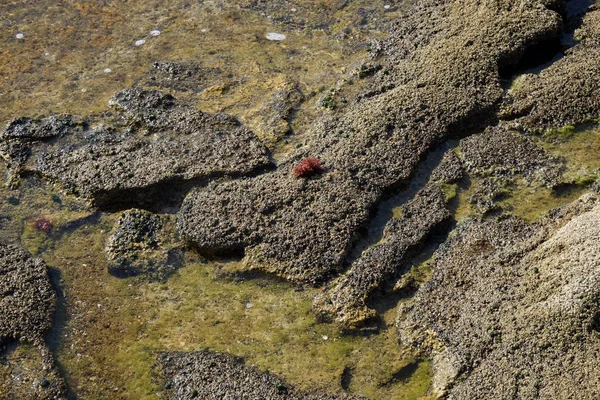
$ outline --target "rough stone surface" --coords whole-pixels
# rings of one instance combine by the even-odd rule
[[[173,246],[169,229],[168,217],[156,215],[144,210],[133,209],[123,212],[119,218],[113,231],[106,244],[106,252],[109,263],[108,269],[111,274],[120,277],[127,277],[140,275],[148,279],[162,281],[167,278],[182,265],[183,249]]]
[[[437,184],[429,184],[417,194],[412,201],[402,207],[402,216],[389,221],[385,228],[382,241],[378,244],[366,250],[352,266],[348,272],[332,282],[331,286],[315,298],[313,307],[322,319],[336,321],[344,330],[359,328],[370,319],[376,317],[375,311],[367,306],[367,299],[387,280],[393,277],[403,265],[409,255],[413,254],[431,233],[443,223],[449,221],[451,213],[447,210],[444,193]]]
[[[503,124],[485,129],[483,133],[461,140],[460,145],[461,160],[467,172],[477,177],[493,176],[497,179],[510,179],[518,174],[523,175],[528,182],[553,187],[557,185],[560,181],[563,166],[560,160],[550,155],[540,146],[534,143],[530,139],[511,130]]]
[[[517,122],[530,131],[536,132],[551,128],[560,128],[566,125],[573,125],[600,119],[600,83],[598,79],[600,72],[600,65],[598,61],[600,54],[600,13],[596,5],[592,5],[589,12],[583,17],[583,25],[575,31],[574,37],[581,40],[577,45],[567,51],[564,57],[544,69],[538,74],[528,74],[521,77],[513,84],[510,96],[504,108],[503,113],[506,118],[522,117]]]
[[[45,264],[41,260],[32,258],[29,254],[18,246],[0,243],[0,290],[2,294],[0,301],[0,344],[13,340],[25,340],[37,344],[43,343],[43,336],[50,328],[55,302],[55,294],[50,284]]]
[[[206,252],[218,252],[245,249],[247,266],[275,273],[288,279],[316,283],[338,272],[359,231],[368,221],[370,213],[385,192],[409,177],[425,152],[450,134],[462,133],[486,124],[495,118],[495,108],[503,96],[498,70],[516,63],[529,47],[557,37],[562,25],[560,16],[542,3],[507,0],[495,3],[470,1],[460,3],[427,1],[420,3],[396,24],[390,39],[375,46],[382,68],[375,75],[371,89],[341,113],[316,122],[308,137],[306,147],[280,163],[276,171],[253,178],[215,184],[189,193],[179,214],[178,228],[184,238]],[[324,175],[307,180],[294,179],[291,175],[293,164],[308,156],[320,158],[325,168]]]
[[[217,69],[213,68],[205,68],[191,62],[154,62],[147,76],[147,85],[162,88],[166,88],[184,92],[200,92],[212,84],[211,83],[217,81],[221,72]]]
[[[226,175],[247,174],[270,163],[267,150],[252,133],[239,124],[236,120],[223,114],[210,115],[202,112],[161,92],[129,89],[115,95],[109,103],[122,115],[130,130],[119,130],[103,126],[77,131],[73,135],[61,136],[56,141],[38,143],[29,163],[20,167],[19,172],[34,172],[50,180],[59,182],[74,193],[93,200],[97,206],[113,202],[143,202],[164,195],[164,191],[187,181],[208,179]],[[15,141],[11,128],[15,124],[11,124],[0,135],[0,150],[5,158],[9,158],[2,150]],[[24,141],[18,140],[15,145],[22,146]]]
[[[430,179],[433,183],[450,184],[455,183],[464,177],[464,171],[461,162],[454,151],[455,150],[449,150],[445,152],[440,164],[432,171]]]
[[[600,198],[595,194],[588,194],[566,207],[551,213],[535,226],[513,217],[477,221],[469,220],[459,226],[450,239],[434,255],[432,279],[421,287],[411,303],[399,310],[398,325],[402,342],[431,352],[434,358],[435,390],[453,399],[593,399],[599,396],[599,372],[595,365],[600,348],[599,323],[600,318],[599,295],[600,267],[598,235],[600,216]]]
[[[287,83],[282,88],[277,91],[271,100],[265,103],[260,112],[262,116],[260,127],[262,133],[262,137],[268,138],[273,141],[279,140],[291,132],[291,129],[289,121],[293,113],[300,105],[304,100],[304,96],[296,86],[291,83]]]
[[[163,374],[166,398],[171,399],[191,399],[196,398],[206,400],[258,399],[265,400],[285,399],[294,400],[340,400],[365,399],[364,397],[341,394],[316,394],[302,393],[284,382],[275,375],[263,373],[252,367],[244,365],[243,360],[224,354],[206,351],[186,353],[163,353],[158,356],[157,366]]]

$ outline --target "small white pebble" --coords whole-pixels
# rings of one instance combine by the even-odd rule
[[[391,6],[389,4],[385,4],[387,5],[384,5],[384,9],[389,9]]]
[[[248,309],[253,307],[253,304],[251,302],[247,302],[246,304],[246,308]]]
[[[155,37],[160,35],[161,34],[160,30],[153,30],[149,33],[153,36],[155,36]]]
[[[24,38],[24,34],[22,33],[17,33],[16,35],[16,39],[22,39]]]
[[[205,33],[206,31],[207,33],[208,29],[204,28],[200,30],[202,31],[201,32]]]
[[[50,55],[51,54],[47,52],[44,54],[46,57]]]
[[[304,49],[307,49],[307,46],[304,45],[300,48]]]
[[[298,10],[295,8],[291,8],[292,13],[293,12],[296,12]]]
[[[85,264],[82,264],[83,267],[87,267],[87,264],[83,263]],[[81,90],[84,92],[87,90],[85,88]]]
[[[322,337],[323,340],[328,340],[328,336],[324,335]]]
[[[267,34],[266,37],[268,40],[277,41],[281,41],[285,39],[287,37],[283,34],[272,32],[271,32]]]
[[[146,41],[144,39],[140,39],[140,40],[135,41],[135,45],[138,46],[139,46],[143,45]]]
[[[105,68],[104,71],[106,73],[110,73],[113,71],[109,68]]]
[[[101,304],[98,303],[97,306],[99,308],[101,308]]]

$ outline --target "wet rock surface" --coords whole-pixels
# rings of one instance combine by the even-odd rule
[[[163,89],[172,89],[177,91],[197,93],[205,89],[218,79],[221,72],[217,69],[213,68],[205,68],[191,62],[154,62],[150,70],[146,79],[147,86],[154,86]]]
[[[259,371],[253,367],[244,365],[243,360],[227,355],[204,350],[197,352],[162,353],[158,356],[157,367],[163,375],[166,398],[172,399],[188,399],[197,398],[209,400],[214,399],[260,399],[269,400],[273,399],[332,400],[339,400],[366,399],[361,396],[338,394],[315,394],[303,393],[283,381],[277,376]]]
[[[0,343],[6,343],[12,340],[25,340],[37,344],[42,343],[44,334],[50,329],[55,300],[55,295],[49,280],[45,264],[41,260],[32,258],[27,252],[15,245],[0,243],[0,287],[3,295],[0,301],[0,308],[2,312],[0,318]]]
[[[367,249],[351,267],[348,273],[333,281],[331,287],[315,298],[313,305],[317,313],[322,319],[335,321],[345,330],[360,328],[363,324],[376,317],[375,311],[366,305],[368,298],[399,271],[409,256],[413,254],[434,231],[450,220],[451,215],[446,206],[445,196],[438,184],[429,184],[417,194],[411,202],[402,207],[402,217],[391,219],[386,225],[381,243]]]
[[[285,83],[282,88],[278,90],[270,101],[266,102],[261,111],[262,118],[260,128],[262,134],[263,140],[267,141],[276,142],[291,133],[290,120],[300,104],[304,101],[305,97],[295,84],[291,83]]]
[[[467,132],[495,120],[495,107],[502,97],[498,68],[515,64],[530,46],[558,37],[562,25],[560,15],[541,4],[524,4],[508,1],[499,4],[466,4],[453,8],[450,3],[423,2],[397,23],[390,39],[378,44],[375,49],[381,67],[374,77],[372,87],[343,113],[317,122],[309,134],[305,148],[280,163],[276,171],[253,178],[211,185],[188,195],[179,214],[178,227],[183,237],[203,251],[210,252],[245,249],[247,264],[292,280],[316,283],[339,271],[346,256],[382,195],[410,176],[421,157],[434,145],[449,135]],[[318,157],[323,163],[326,172],[319,178],[299,181],[290,177],[292,166],[306,156]]]
[[[175,246],[169,219],[165,216],[156,215],[144,210],[134,209],[123,212],[120,216],[112,233],[107,242],[105,250],[109,261],[108,271],[113,275],[119,277],[141,276],[147,279],[153,280],[164,281],[183,264],[183,249]]]
[[[416,294],[414,301],[399,310],[398,325],[402,342],[430,351],[434,359],[435,389],[449,398],[464,399],[481,399],[488,398],[515,399],[594,398],[598,396],[596,369],[593,364],[600,345],[597,329],[598,303],[597,279],[600,263],[596,255],[598,219],[600,215],[599,198],[589,193],[567,207],[553,212],[538,224],[531,225],[514,217],[483,220],[468,220],[459,226],[450,239],[434,254],[433,277]]]
[[[64,382],[56,369],[54,359],[43,338],[51,327],[56,297],[50,282],[45,264],[41,260],[32,258],[27,252],[15,245],[0,243],[0,290],[2,294],[0,301],[0,343],[2,350],[0,357],[0,387],[5,398],[23,399],[27,398],[50,399],[66,399]]]
[[[192,180],[197,182],[226,175],[248,174],[258,168],[265,168],[269,163],[269,156],[266,149],[253,134],[231,117],[221,114],[210,115],[202,112],[161,92],[129,89],[114,96],[110,103],[122,117],[130,129],[117,129],[104,125],[72,132],[66,120],[61,129],[52,129],[49,134],[66,131],[74,134],[59,137],[51,142],[37,143],[24,154],[35,152],[28,163],[20,167],[18,172],[36,173],[49,180],[58,182],[73,193],[91,199],[96,206],[122,202],[137,203],[152,203],[167,191]],[[1,134],[2,149],[28,145],[18,138],[15,145],[14,121]],[[17,137],[39,137],[36,130],[29,136],[20,133]],[[37,125],[48,126],[54,119],[40,121]],[[3,150],[4,158],[12,159],[10,152],[7,156]]]

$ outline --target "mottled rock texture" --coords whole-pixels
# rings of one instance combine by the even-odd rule
[[[600,350],[599,320],[600,312],[599,293],[600,267],[598,233],[600,218],[600,200],[596,194],[588,194],[566,207],[552,212],[539,223],[532,225],[513,217],[477,221],[469,220],[460,225],[449,240],[434,255],[432,279],[419,290],[413,302],[399,310],[398,325],[402,342],[430,352],[434,356],[435,389],[453,399],[593,399],[599,396],[597,357]]]
[[[91,199],[95,205],[123,202],[133,203],[151,201],[187,181],[201,181],[222,176],[247,174],[270,163],[267,150],[250,131],[241,126],[238,121],[224,114],[207,114],[162,92],[129,89],[115,95],[109,102],[129,128],[122,129],[101,125],[91,128],[86,124],[80,124],[75,130],[71,119],[66,117],[59,128],[52,128],[53,119],[30,122],[25,125],[12,121],[0,135],[0,153],[17,173],[35,173],[49,180],[58,182],[73,193]],[[52,140],[39,141],[51,136]],[[15,126],[19,126],[19,135]]]
[[[315,298],[313,305],[317,313],[322,319],[336,321],[344,330],[359,328],[366,322],[376,317],[375,311],[367,306],[367,299],[387,280],[393,278],[395,274],[426,239],[431,234],[445,222],[450,222],[450,213],[446,206],[445,196],[438,184],[429,184],[415,196],[412,201],[402,207],[402,217],[391,219],[386,225],[381,242],[364,251],[358,260],[353,264],[348,272],[332,282],[332,286]]]
[[[341,394],[317,394],[303,393],[288,385],[275,375],[260,372],[256,368],[244,365],[243,360],[224,354],[206,351],[195,352],[163,353],[158,356],[157,367],[163,375],[166,398],[175,400],[196,398],[205,400],[248,399],[274,400],[278,399],[301,400],[354,400],[365,399],[365,397]]]
[[[0,288],[2,295],[0,299],[0,343],[5,343],[12,340],[25,340],[37,344],[42,343],[44,334],[50,329],[55,302],[55,294],[50,284],[46,267],[42,260],[32,258],[26,251],[15,245],[0,243]]]
[[[494,121],[496,109],[503,95],[498,68],[508,68],[517,63],[529,47],[557,38],[562,27],[561,16],[550,8],[560,3],[508,1],[482,3],[475,1],[445,2],[425,1],[413,6],[411,12],[397,22],[389,39],[374,46],[379,66],[370,89],[345,108],[344,113],[317,121],[308,136],[306,147],[280,162],[276,171],[251,178],[213,184],[189,193],[179,214],[178,227],[183,237],[204,252],[245,251],[245,261],[249,267],[271,272],[291,280],[317,283],[340,271],[348,253],[381,197],[411,176],[418,162],[431,147],[453,134],[463,134]],[[308,179],[295,179],[291,172],[296,162],[308,156],[317,157],[323,162],[324,174]]]
[[[147,211],[136,209],[131,209],[122,213],[117,222],[106,244],[106,252],[109,263],[108,269],[111,274],[120,277],[141,276],[146,279],[164,281],[183,264],[183,250],[175,246],[170,221],[168,216],[155,215]]]

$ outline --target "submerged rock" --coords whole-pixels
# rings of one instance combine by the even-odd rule
[[[168,217],[156,215],[144,210],[133,209],[123,212],[119,218],[113,231],[106,244],[106,252],[109,263],[108,269],[111,274],[119,277],[142,276],[147,279],[163,281],[183,265],[183,249],[174,245]]]
[[[102,126],[78,131],[69,131],[72,135],[64,135],[53,141],[44,141],[32,144],[14,138],[9,127],[0,134],[0,151],[5,158],[11,158],[2,150],[14,144],[28,147],[28,152],[33,154],[17,169],[19,173],[32,172],[52,181],[58,182],[73,193],[91,199],[96,206],[105,206],[120,202],[128,204],[151,203],[161,199],[169,201],[169,195],[187,181],[200,181],[227,175],[247,174],[270,163],[268,152],[255,136],[231,117],[221,114],[211,115],[200,111],[161,92],[129,89],[114,96],[110,103],[123,117],[131,128],[125,131]]]
[[[431,352],[434,358],[435,390],[455,399],[548,399],[565,398],[594,399],[599,393],[596,357],[600,349],[600,337],[598,333],[600,266],[598,236],[600,216],[600,200],[596,194],[588,194],[563,209],[556,210],[538,224],[532,225],[513,217],[480,221],[469,220],[460,225],[449,241],[434,254],[431,280],[420,288],[413,301],[399,310],[398,325],[402,342]]]
[[[269,400],[273,399],[306,400],[339,400],[366,399],[360,396],[341,394],[316,394],[302,393],[273,374],[260,372],[255,367],[245,366],[243,360],[227,355],[204,350],[204,351],[184,353],[186,352],[163,353],[158,356],[157,367],[163,375],[166,398],[171,399],[182,399],[197,398],[206,400],[237,399],[260,399]]]
[[[278,170],[252,178],[212,184],[205,188],[192,191],[185,200],[178,217],[178,228],[184,238],[205,252],[244,251],[247,267],[271,272],[291,280],[318,283],[339,272],[346,257],[362,228],[368,223],[372,210],[385,193],[410,177],[422,156],[433,146],[452,134],[468,132],[494,120],[496,107],[503,94],[498,70],[516,64],[530,47],[558,37],[562,24],[560,15],[541,2],[523,3],[519,1],[506,0],[499,3],[463,3],[426,1],[414,6],[411,12],[397,22],[389,39],[375,46],[381,68],[376,72],[370,89],[340,113],[316,122],[308,136],[305,148],[279,163]],[[321,159],[326,173],[299,182],[291,176],[293,166],[306,156]]]

